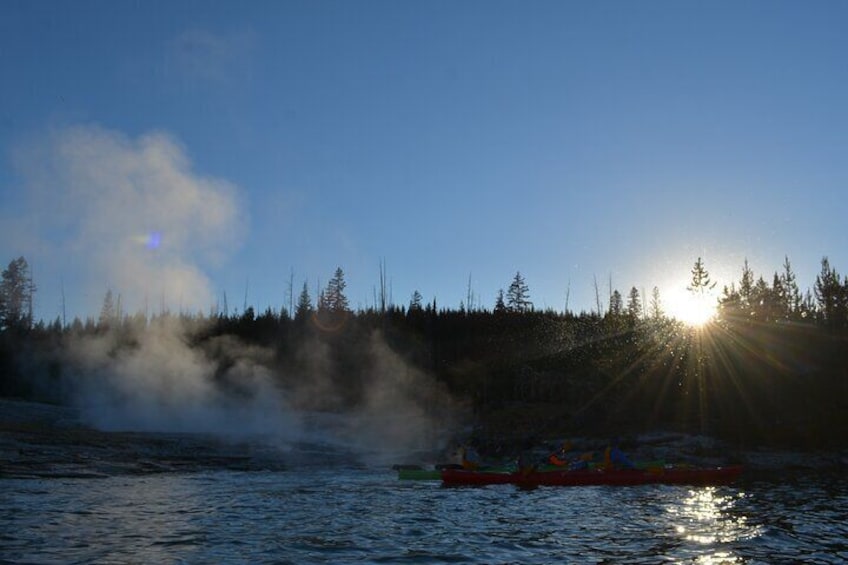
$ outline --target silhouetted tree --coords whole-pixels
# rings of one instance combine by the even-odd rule
[[[627,305],[627,314],[630,319],[635,320],[640,318],[642,310],[640,294],[635,286],[630,289]]]
[[[745,258],[743,266],[742,277],[740,280],[740,285],[738,294],[739,298],[739,307],[745,315],[750,315],[751,312],[752,296],[754,285],[754,272],[750,269],[747,258]]]
[[[730,286],[724,285],[722,295],[719,301],[719,306],[725,317],[730,315],[739,314],[740,300],[740,295],[734,284],[736,283],[731,283]]]
[[[783,316],[786,319],[797,319],[800,313],[802,302],[801,294],[796,281],[796,277],[792,269],[788,256],[785,256],[783,268],[783,272],[780,277],[780,283],[782,291],[781,298],[782,298]]]
[[[507,311],[506,305],[504,301],[504,293],[503,289],[499,289],[498,293],[496,297],[496,300],[494,308],[494,313],[502,313]]]
[[[419,291],[415,290],[412,295],[410,301],[409,308],[409,312],[418,312],[423,310],[422,302],[423,298]]]
[[[8,266],[2,273],[2,280],[0,280],[0,329],[29,329],[32,324],[32,309],[33,295],[36,289],[31,276],[29,266],[25,258],[22,256],[11,261]]]
[[[710,276],[704,265],[701,257],[698,257],[691,272],[692,276],[691,283],[686,289],[695,294],[703,295],[709,290],[711,290],[715,287],[716,283],[711,281]]]
[[[652,290],[649,315],[652,319],[657,320],[663,317],[664,313],[661,301],[659,287],[654,286]]]
[[[751,305],[751,316],[756,319],[762,321],[768,321],[774,319],[774,314],[778,307],[778,300],[774,293],[773,289],[767,284],[764,278],[760,275],[753,287],[750,299]]]
[[[307,283],[304,281],[301,293],[299,295],[295,312],[295,320],[302,321],[309,317],[313,313],[313,308],[311,298],[309,294]]]
[[[104,329],[109,328],[116,316],[115,308],[112,290],[108,289],[105,295],[99,319],[98,320],[98,325]]]
[[[529,288],[519,271],[515,276],[507,291],[507,307],[510,312],[526,312],[532,310],[532,303],[529,299]]]
[[[616,317],[621,316],[623,312],[623,299],[620,292],[616,288],[612,293],[610,297],[609,314]]]
[[[348,300],[344,293],[346,286],[343,270],[339,267],[336,270],[333,276],[329,281],[323,297],[324,307],[331,312],[345,312],[349,311],[349,307]]]
[[[815,294],[820,318],[829,328],[837,328],[844,324],[845,319],[846,303],[845,297],[846,293],[845,288],[835,268],[831,267],[827,257],[823,257],[821,264],[821,271],[815,282]]]

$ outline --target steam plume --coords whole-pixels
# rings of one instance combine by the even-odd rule
[[[214,294],[202,268],[220,264],[240,245],[246,224],[235,186],[225,180],[201,176],[193,171],[183,146],[165,132],[149,133],[133,139],[119,132],[95,126],[78,126],[58,130],[19,149],[15,161],[29,195],[29,213],[34,219],[38,249],[48,249],[47,261],[70,257],[74,259],[61,266],[67,271],[82,270],[77,275],[91,291],[85,308],[90,312],[98,307],[107,287],[121,294],[127,312],[142,308],[146,302],[196,310],[210,307]]]
[[[137,328],[71,336],[59,355],[73,397],[87,423],[106,430],[192,432],[271,437],[279,443],[318,441],[371,453],[377,445],[385,455],[438,447],[452,419],[449,398],[426,374],[406,365],[375,332],[363,367],[355,368],[369,375],[363,402],[351,407],[335,387],[338,375],[327,346],[317,340],[297,353],[308,373],[298,377],[276,373],[271,350],[246,345],[230,335],[195,341],[201,320],[163,315]],[[74,257],[61,268],[79,266],[90,291],[87,312],[97,311],[106,287],[122,295],[125,312],[137,311],[149,300],[201,311],[213,303],[211,285],[203,269],[223,262],[239,246],[246,223],[234,184],[194,173],[184,148],[170,135],[158,131],[135,138],[96,126],[79,126],[56,131],[20,150],[15,159],[28,191],[38,246],[51,250],[52,258]]]

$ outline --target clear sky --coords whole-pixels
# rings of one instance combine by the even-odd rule
[[[344,270],[352,307],[372,306],[383,262],[395,303],[407,304],[414,289],[441,306],[458,307],[471,287],[476,305],[489,307],[520,270],[537,307],[594,309],[596,279],[605,306],[609,289],[671,292],[683,286],[698,255],[720,286],[738,278],[744,259],[769,281],[788,254],[803,290],[812,287],[824,255],[843,274],[848,267],[848,2],[754,1],[430,1],[68,1],[6,0],[0,4],[0,262],[26,255],[37,283],[36,316],[49,321],[62,314],[63,292],[67,316],[97,315],[107,288],[120,295],[125,309],[208,309],[227,295],[229,307],[241,309],[245,299],[259,311],[286,305],[292,272],[296,294],[306,280],[313,298],[338,266]]]

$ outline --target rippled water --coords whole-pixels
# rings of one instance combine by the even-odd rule
[[[688,487],[670,486],[547,488],[524,490],[509,486],[443,488],[438,482],[397,481],[392,472],[380,469],[337,469],[305,472],[245,473],[227,471],[88,479],[0,480],[0,561],[40,563],[100,562],[105,563],[317,562],[428,563],[666,563],[840,563],[848,560],[848,481],[841,477],[799,478],[780,481],[741,481],[738,485],[723,487]]]

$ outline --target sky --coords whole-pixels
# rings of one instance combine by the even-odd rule
[[[440,307],[459,308],[471,292],[474,307],[493,308],[497,293],[521,272],[536,308],[595,310],[596,288],[605,307],[610,289],[669,295],[685,287],[698,256],[720,287],[739,280],[744,260],[769,282],[788,256],[803,291],[813,286],[823,255],[842,273],[848,271],[848,33],[848,2],[718,1],[282,1],[3,1],[0,9],[0,263],[25,255],[34,273],[36,319],[97,316],[107,290],[120,297],[123,311],[209,311],[227,304],[229,311],[279,309],[306,283],[313,300],[340,266],[352,308],[373,307],[383,269],[394,303],[407,305],[414,290]]]

